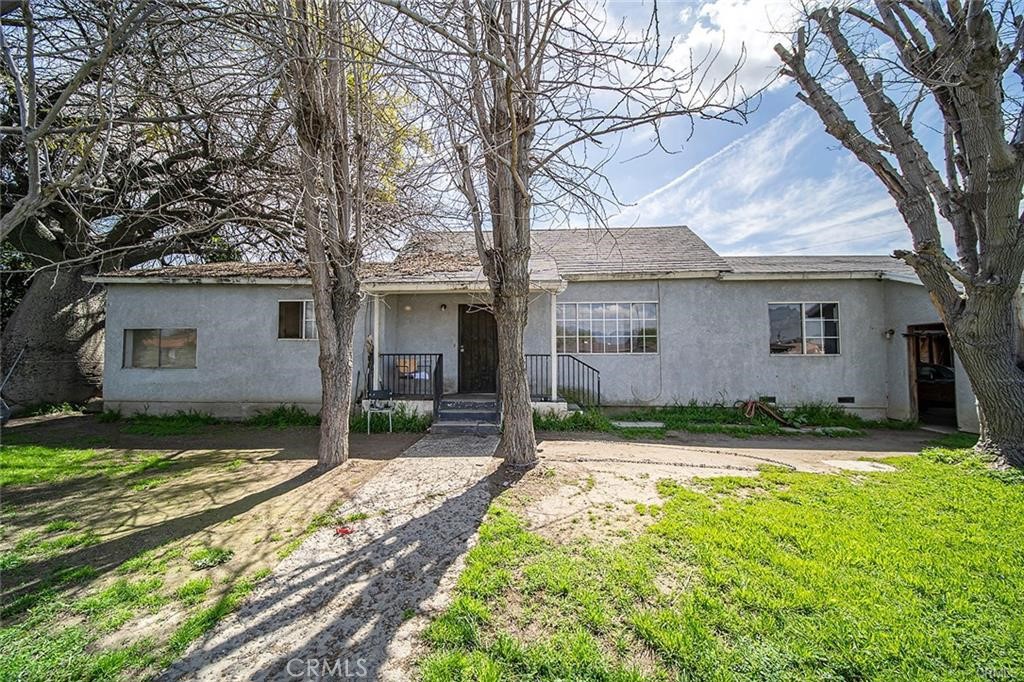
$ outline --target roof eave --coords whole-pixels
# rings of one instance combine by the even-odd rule
[[[671,271],[610,272],[562,273],[562,277],[567,280],[580,282],[593,281],[626,280],[652,280],[677,279],[716,278],[722,274],[722,270],[715,270]]]
[[[307,277],[261,277],[251,276],[213,277],[182,277],[148,276],[133,277],[127,276],[98,276],[84,276],[83,281],[106,284],[205,284],[262,285],[311,285],[311,280]]]
[[[808,271],[804,272],[721,272],[718,279],[740,281],[763,280],[890,280],[916,284],[921,284],[915,276],[881,271],[853,271],[833,272]]]
[[[385,281],[368,281],[363,284],[363,290],[371,294],[400,294],[427,293],[490,292],[490,285],[486,280],[462,281],[423,281],[415,282]],[[561,293],[567,287],[564,279],[530,279],[530,291],[545,291],[553,293]]]

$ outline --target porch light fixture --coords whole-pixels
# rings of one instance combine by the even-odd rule
[[[440,306],[440,310],[443,312],[447,310],[447,305],[442,303]]]
[[[403,310],[407,312],[411,311],[412,310],[412,306],[408,304],[407,304],[403,306]]]

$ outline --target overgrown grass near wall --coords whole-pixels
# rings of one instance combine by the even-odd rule
[[[784,433],[783,426],[760,412],[749,418],[738,408],[729,406],[694,403],[683,405],[636,409],[611,418],[597,410],[572,413],[564,417],[534,415],[535,429],[547,431],[600,431],[618,433],[625,436],[650,437],[663,437],[667,431],[682,431],[696,433],[722,433],[740,437],[756,435],[780,435]],[[781,415],[795,426],[816,429],[810,432],[817,435],[834,436],[863,435],[865,429],[906,429],[915,427],[917,423],[891,420],[868,420],[834,405],[818,404],[803,404],[789,410],[780,410]],[[661,422],[664,428],[629,429],[616,427],[612,421]]]
[[[236,423],[245,426],[280,429],[320,426],[319,414],[311,413],[295,405],[282,405],[239,422],[225,420],[197,411],[181,411],[165,415],[140,414],[124,417],[118,412],[108,410],[97,417],[100,422],[107,423],[122,422],[121,431],[125,433],[158,437],[201,433],[207,427]],[[425,432],[431,422],[430,417],[416,414],[399,405],[393,416],[393,431],[398,432]],[[371,433],[388,432],[387,415],[375,414],[371,424]],[[354,432],[366,432],[367,416],[357,413],[350,418],[350,429]]]

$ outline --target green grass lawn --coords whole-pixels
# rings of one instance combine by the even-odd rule
[[[137,450],[84,449],[27,442],[28,438],[5,433],[5,443],[0,449],[0,572],[5,590],[0,602],[0,681],[145,680],[174,660],[194,641],[232,611],[270,570],[264,566],[252,571],[245,561],[215,585],[209,571],[232,560],[233,551],[200,545],[189,535],[173,544],[118,558],[116,569],[105,575],[87,563],[61,566],[63,558],[111,540],[116,531],[107,526],[98,532],[87,523],[68,517],[78,509],[63,509],[60,515],[49,511],[50,503],[17,500],[18,488],[28,485],[45,492],[47,486],[75,485],[99,495],[109,488],[145,492],[171,478],[187,475],[194,467],[225,467],[219,463],[177,462],[173,456]],[[157,637],[134,637],[134,624],[163,610],[183,615]],[[177,587],[169,585],[168,575],[187,561],[194,577]],[[86,491],[80,503],[86,514],[92,505]],[[104,640],[118,631],[123,636],[115,645]],[[18,594],[19,580],[32,586]],[[189,554],[183,550],[187,545],[197,546]],[[135,513],[145,516],[141,502]],[[156,472],[171,473],[153,478]]]
[[[100,449],[84,449],[73,447],[58,447],[27,443],[11,443],[12,438],[8,436],[4,445],[0,446],[0,486],[52,483],[79,478],[100,477],[129,477],[146,472],[152,472],[168,468],[172,465],[172,459],[168,456],[142,451],[116,451]]]
[[[425,680],[827,680],[1024,680],[1024,478],[1019,473],[991,471],[968,450],[932,448],[921,457],[886,460],[898,468],[894,473],[823,475],[767,469],[757,478],[709,478],[684,486],[666,479],[657,483],[663,502],[647,530],[622,542],[583,540],[557,545],[529,531],[501,496],[493,503],[458,583],[453,604],[429,625],[426,634],[431,650],[421,666]]]

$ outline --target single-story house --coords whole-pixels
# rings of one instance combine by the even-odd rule
[[[756,397],[786,406],[810,402],[835,404],[868,417],[937,419],[975,432],[979,426],[975,401],[927,293],[909,267],[887,256],[796,256],[722,257],[686,226],[539,230],[533,234],[529,315],[525,336],[526,361],[535,406],[557,410],[569,405],[634,406],[696,402],[725,404]],[[242,417],[286,403],[317,411],[320,401],[318,354],[308,275],[300,265],[275,263],[218,263],[115,272],[93,278],[107,286],[104,401],[109,410],[159,413],[191,408],[227,417]],[[357,320],[354,346],[356,395],[382,387],[421,411],[436,409],[443,402],[495,393],[497,357],[494,320],[488,309],[489,294],[470,232],[419,233],[388,263],[368,263],[364,283],[365,301]]]

